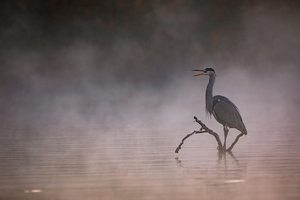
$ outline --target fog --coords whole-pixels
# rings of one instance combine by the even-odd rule
[[[92,34],[86,36],[76,32],[71,37],[53,32],[53,39],[47,32],[36,36],[34,32],[41,32],[41,25],[31,18],[13,15],[14,23],[2,31],[2,43],[8,46],[2,46],[1,87],[1,96],[2,124],[14,123],[42,125],[55,124],[61,126],[96,126],[103,130],[119,128],[142,129],[153,127],[165,129],[189,128],[192,117],[196,115],[205,120],[204,103],[205,87],[208,81],[206,77],[196,78],[192,77],[191,69],[210,66],[216,69],[217,77],[214,93],[225,95],[237,104],[246,122],[255,124],[259,121],[268,119],[270,115],[284,115],[293,111],[293,103],[299,103],[299,65],[299,27],[297,23],[299,19],[298,9],[288,4],[282,7],[257,4],[253,6],[245,5],[236,6],[228,13],[218,13],[215,7],[207,5],[202,8],[183,3],[173,9],[170,5],[153,4],[151,10],[141,14],[146,24],[141,31],[125,30],[117,28],[109,35],[103,35],[95,29],[80,26],[76,31],[88,29]],[[70,20],[57,27],[62,28],[65,23],[84,23]],[[22,44],[12,40],[19,36]],[[215,17],[210,11],[225,17]]]
[[[187,162],[176,161],[181,165],[187,164],[196,160],[208,175],[199,179],[193,177],[200,174],[195,170],[184,175],[174,164],[174,151],[181,137],[199,128],[192,120],[195,115],[214,130],[222,134],[222,126],[205,113],[205,91],[209,77],[193,77],[192,69],[213,67],[217,75],[213,93],[226,96],[237,105],[249,134],[238,143],[239,154],[250,167],[245,173],[249,176],[245,182],[251,186],[262,183],[264,189],[275,197],[281,190],[270,188],[273,183],[280,185],[286,180],[277,177],[277,168],[267,171],[270,164],[266,155],[277,148],[289,148],[284,152],[292,161],[282,159],[287,169],[295,169],[299,165],[293,159],[299,143],[298,130],[300,117],[298,113],[300,100],[299,76],[300,72],[299,5],[292,1],[249,2],[229,3],[218,1],[133,1],[127,4],[122,1],[99,2],[87,1],[49,1],[26,3],[4,3],[0,10],[3,16],[0,25],[0,99],[1,123],[0,158],[1,196],[7,198],[9,189],[28,192],[36,188],[60,198],[80,199],[84,194],[78,187],[93,191],[96,184],[100,189],[95,191],[108,199],[124,197],[140,199],[138,194],[148,194],[145,188],[151,188],[159,193],[174,191],[173,184],[186,180],[187,187],[175,185],[180,194],[178,198],[193,194],[189,185],[194,182],[208,188],[213,185],[213,192],[217,186],[208,181],[219,180],[218,166],[214,164],[215,142],[209,135],[190,140],[186,145],[187,150],[182,153]],[[136,189],[138,183],[146,187],[139,193],[125,193],[131,186]],[[266,173],[271,175],[260,182],[250,178]],[[291,182],[299,186],[296,169]],[[253,186],[246,194],[258,194]],[[206,166],[216,169],[212,174]],[[128,184],[127,190],[122,187]]]

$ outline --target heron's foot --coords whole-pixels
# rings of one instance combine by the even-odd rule
[[[219,152],[226,152],[227,151],[226,148],[225,148],[222,146],[218,146],[217,149]]]
[[[233,146],[230,148],[226,149],[226,147],[222,146],[223,147],[217,146],[217,150],[220,152],[225,152],[232,153],[232,150]]]

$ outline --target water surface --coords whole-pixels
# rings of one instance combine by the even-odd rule
[[[174,151],[180,141],[188,132],[181,130],[149,130],[123,130],[105,131],[98,127],[88,127],[82,128],[66,126],[58,127],[54,124],[41,127],[31,126],[16,126],[6,124],[2,126],[0,153],[0,199],[79,199],[148,199],[264,199],[300,199],[300,135],[297,126],[296,118],[287,118],[279,124],[275,121],[271,124],[248,124],[249,133],[247,137],[242,137],[232,154],[218,155],[214,138],[208,135],[195,135],[188,139],[179,153],[175,155]],[[236,134],[232,132],[229,137],[233,138]]]

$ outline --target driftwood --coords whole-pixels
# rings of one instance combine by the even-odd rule
[[[178,153],[184,143],[185,140],[191,136],[195,134],[207,133],[214,136],[216,140],[218,145],[217,149],[221,152],[227,152],[225,151],[231,152],[231,151],[236,143],[237,143],[240,137],[244,135],[243,133],[239,134],[236,138],[235,140],[229,148],[227,150],[225,145],[226,144],[222,145],[219,135],[215,132],[207,127],[204,123],[199,120],[198,119],[195,115],[194,117],[195,121],[199,124],[200,124],[201,127],[199,131],[194,131],[191,133],[187,135],[183,138],[181,142],[178,146],[175,151],[175,153]]]

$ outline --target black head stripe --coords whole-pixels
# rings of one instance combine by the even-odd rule
[[[211,71],[215,72],[216,71],[212,68],[208,68],[204,69],[207,71]]]

